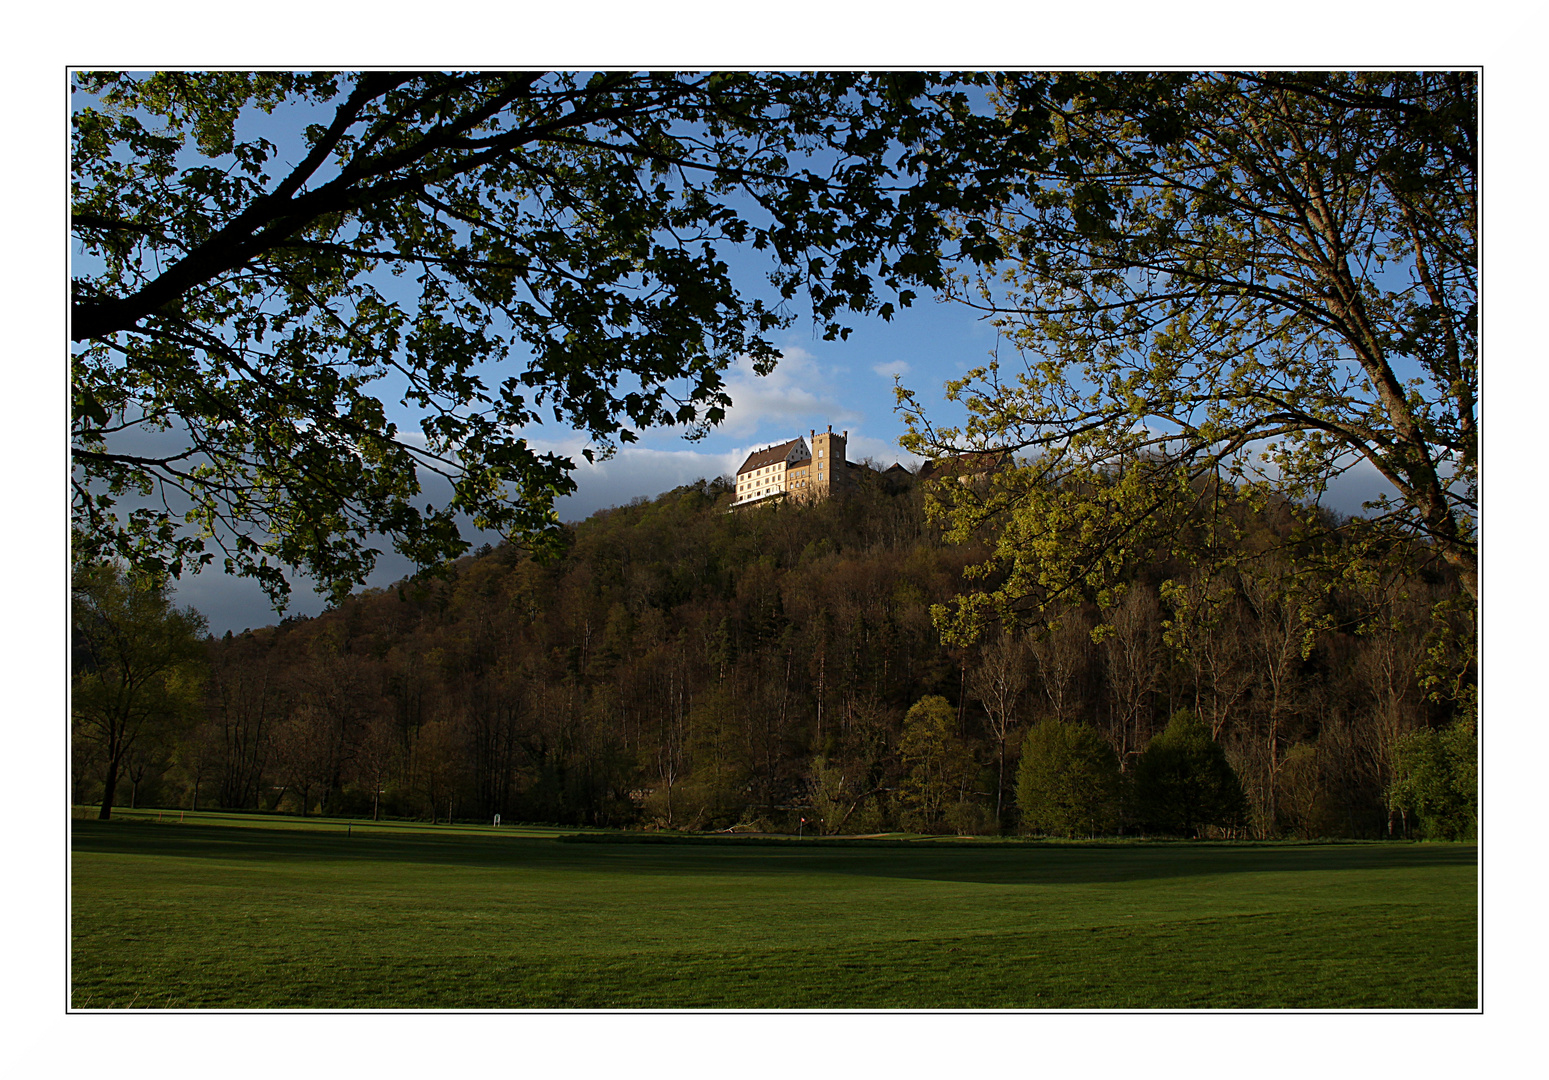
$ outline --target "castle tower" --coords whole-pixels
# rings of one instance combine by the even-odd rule
[[[811,446],[812,458],[809,464],[813,498],[826,498],[847,487],[851,480],[846,463],[847,430],[836,436],[832,430],[829,424],[824,434],[811,430]]]

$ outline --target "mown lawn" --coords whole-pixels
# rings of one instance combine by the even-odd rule
[[[1271,1008],[1474,1008],[1477,1004],[1476,849],[1465,845],[1396,844],[1232,845],[1153,843],[1060,846],[1033,844],[702,843],[562,842],[559,830],[369,826],[201,815],[156,822],[153,813],[131,820],[73,822],[72,1006],[76,1008]]]

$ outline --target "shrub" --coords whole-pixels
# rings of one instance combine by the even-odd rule
[[[1319,743],[1299,743],[1288,750],[1281,763],[1277,783],[1279,813],[1283,823],[1303,839],[1337,834],[1340,826],[1325,774],[1325,754]]]
[[[996,832],[993,808],[971,799],[965,799],[954,803],[946,811],[944,817],[945,824],[950,831],[959,835],[988,835]]]

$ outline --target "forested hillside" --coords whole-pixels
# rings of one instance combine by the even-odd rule
[[[724,481],[704,482],[596,515],[568,530],[563,555],[542,564],[507,546],[459,560],[445,577],[353,597],[325,615],[210,641],[205,710],[197,722],[138,746],[125,760],[118,802],[305,812],[655,827],[861,833],[889,830],[1009,832],[1043,819],[1019,813],[1015,792],[1024,734],[1056,722],[1091,729],[1128,779],[1147,761],[1155,735],[1195,717],[1225,754],[1246,798],[1237,826],[1216,826],[1208,835],[1372,837],[1460,831],[1437,807],[1436,770],[1472,768],[1471,603],[1436,606],[1462,592],[1423,549],[1352,574],[1349,559],[1320,559],[1320,546],[1341,543],[1335,530],[1308,533],[1284,504],[1238,518],[1236,561],[1151,564],[1110,607],[1067,603],[1014,635],[996,631],[971,648],[944,647],[930,610],[962,591],[973,548],[943,545],[915,483],[877,481],[846,500],[727,513],[732,493]],[[102,798],[98,743],[76,738],[76,802]],[[1149,823],[1125,797],[1097,831],[1144,831]]]

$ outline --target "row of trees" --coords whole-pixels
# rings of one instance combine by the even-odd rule
[[[1248,805],[1240,781],[1206,726],[1187,710],[1178,712],[1137,757],[1129,776],[1123,773],[1113,747],[1087,725],[1044,720],[1031,729],[1024,744],[1016,791],[1024,825],[1036,831],[1066,836],[1111,834],[1127,821],[1145,830],[1195,837],[1203,828],[1236,829],[1246,824]]]
[[[474,817],[703,829],[744,826],[839,833],[890,829],[1073,832],[1236,830],[1241,836],[1459,834],[1468,832],[1467,742],[1447,733],[1470,675],[1465,621],[1444,604],[1458,589],[1442,567],[1335,578],[1288,508],[1240,517],[1231,575],[1164,559],[1129,580],[1113,603],[1067,602],[1037,630],[1000,631],[969,647],[944,645],[930,612],[955,594],[972,551],[948,545],[925,519],[919,487],[876,483],[849,500],[727,514],[728,485],[704,482],[595,516],[568,532],[565,555],[545,565],[507,546],[459,561],[449,575],[351,599],[322,616],[208,642],[198,717],[143,729],[127,752],[90,719],[77,688],[77,800],[132,801],[302,812]],[[1165,812],[1148,783],[1171,740],[1195,746],[1202,738],[1241,789],[1230,815]],[[119,578],[101,573],[80,583],[88,597]],[[82,661],[82,678],[102,680],[110,662]],[[115,779],[127,765],[133,780],[128,800]]]

